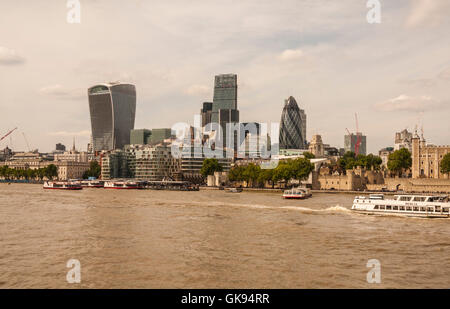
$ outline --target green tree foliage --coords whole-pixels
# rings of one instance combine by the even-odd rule
[[[204,159],[200,172],[202,175],[202,176],[206,178],[209,175],[213,175],[215,171],[216,172],[221,172],[223,169],[221,165],[219,163],[217,159],[214,158]]]
[[[90,168],[85,172],[84,173],[82,178],[85,179],[89,179],[87,178],[92,177],[99,178],[101,173],[101,167],[98,162],[94,160],[90,162]]]
[[[441,172],[444,174],[450,174],[450,153],[447,153],[443,158],[441,162]]]
[[[53,179],[53,178],[58,176],[58,172],[57,167],[53,164],[51,164],[45,168],[33,169],[28,168],[24,169],[14,169],[7,166],[0,166],[0,178],[8,180],[18,180],[22,179],[27,180],[33,180],[38,179],[42,180],[45,176],[49,179]]]
[[[260,166],[251,163],[245,166],[236,166],[231,169],[228,176],[230,181],[246,181],[248,185],[254,186],[258,184],[261,186],[267,182],[271,183],[273,188],[275,183],[282,181],[286,183],[292,179],[302,180],[306,179],[314,168],[314,165],[310,163],[309,159],[303,158],[299,158],[294,160],[280,161],[278,165],[275,169],[261,169]]]
[[[362,167],[369,170],[373,168],[376,170],[379,170],[382,163],[382,159],[378,156],[372,154],[366,155],[359,154],[357,157],[354,152],[349,152],[344,153],[344,156],[337,161],[338,169],[341,173],[356,167]]]
[[[310,152],[304,152],[303,154],[304,158],[309,159],[314,159],[315,157],[315,155]]]
[[[412,161],[411,154],[408,149],[404,148],[401,149],[396,151],[389,155],[387,166],[389,170],[399,175],[405,170],[411,168],[412,164]]]

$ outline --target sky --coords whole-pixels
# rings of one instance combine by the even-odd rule
[[[285,99],[292,95],[307,114],[307,136],[309,141],[313,134],[321,134],[324,143],[343,148],[345,130],[356,131],[355,112],[358,116],[360,131],[367,136],[368,152],[377,153],[382,147],[393,146],[395,132],[405,129],[423,128],[428,144],[450,145],[450,0],[381,0],[381,23],[367,23],[367,0],[230,0],[226,1],[206,0],[148,0],[80,0],[80,23],[67,23],[67,0],[15,1],[0,0],[0,136],[18,126],[16,131],[0,143],[0,150],[7,145],[17,151],[31,149],[51,152],[59,142],[71,147],[74,139],[79,150],[86,150],[91,128],[87,95],[87,88],[101,82],[118,81],[135,83],[137,91],[136,128],[153,128],[170,127],[178,122],[193,123],[204,101],[212,101],[214,74],[238,73],[238,105],[241,121],[279,122]]]

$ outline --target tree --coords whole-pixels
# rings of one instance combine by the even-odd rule
[[[216,172],[221,172],[223,169],[221,165],[219,163],[217,159],[214,158],[204,159],[200,172],[202,175],[202,176],[206,178],[209,175],[213,175],[215,171]]]
[[[98,162],[94,160],[90,162],[90,166],[88,170],[84,172],[83,176],[82,177],[83,179],[87,179],[90,177],[92,177],[99,178],[101,173],[101,167]]]
[[[450,153],[447,153],[443,158],[441,162],[441,172],[444,174],[450,174]]]
[[[53,164],[51,164],[47,166],[44,171],[44,175],[49,179],[53,179],[53,177],[57,177],[58,175],[58,168]]]
[[[291,176],[293,179],[300,180],[298,181],[307,179],[314,168],[314,166],[310,161],[309,159],[305,158],[297,158],[289,163],[291,171]]]
[[[313,153],[309,152],[304,152],[303,154],[304,158],[309,159],[314,159],[315,157],[315,155]]]
[[[244,179],[243,175],[245,168],[245,167],[238,165],[240,166],[235,166],[229,170],[228,179],[231,181],[243,181]]]
[[[400,176],[404,170],[411,168],[412,164],[412,161],[411,154],[408,149],[404,148],[401,149],[396,151],[389,155],[387,166],[389,170]]]
[[[243,177],[244,179],[247,183],[247,188],[249,184],[250,182],[252,186],[253,187],[259,176],[259,174],[261,170],[260,166],[250,163],[245,168],[243,172]]]

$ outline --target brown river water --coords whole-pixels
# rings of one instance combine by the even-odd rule
[[[0,288],[450,288],[450,220],[394,217],[379,217],[356,214],[349,211],[354,195],[317,193],[310,199],[301,201],[282,199],[280,193],[258,192],[228,193],[216,190],[188,192],[87,189],[80,191],[44,190],[41,185],[0,184]],[[67,269],[66,264],[69,259],[78,259],[81,265],[81,284],[69,284],[66,280]],[[381,283],[367,283],[366,276],[369,270],[366,265],[369,259],[378,259],[381,265]]]

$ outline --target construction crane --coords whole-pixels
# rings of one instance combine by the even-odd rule
[[[8,132],[3,136],[0,138],[0,142],[1,141],[5,138],[11,134],[16,130],[18,129],[17,127],[13,129]]]
[[[28,151],[28,152],[32,152],[31,151],[28,141],[24,132],[22,132],[24,139],[27,145]]]

